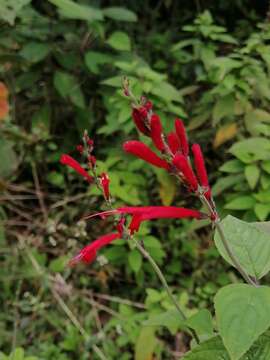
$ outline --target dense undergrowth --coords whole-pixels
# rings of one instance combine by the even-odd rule
[[[126,76],[136,97],[144,94],[153,101],[167,131],[172,130],[174,117],[181,117],[185,122],[191,142],[200,141],[205,153],[207,166],[219,210],[224,216],[229,212],[247,221],[269,220],[270,214],[270,110],[269,49],[270,30],[267,0],[255,5],[253,1],[194,1],[124,2],[80,1],[88,7],[82,8],[65,1],[0,0],[0,79],[8,89],[9,114],[1,116],[2,98],[0,93],[0,215],[1,219],[0,234],[1,280],[0,348],[6,355],[21,345],[27,354],[42,359],[99,359],[99,349],[110,359],[178,359],[188,348],[188,338],[174,322],[166,329],[143,327],[143,322],[153,315],[173,307],[150,267],[127,243],[120,241],[104,250],[98,262],[91,266],[70,269],[65,265],[76,250],[112,227],[112,221],[79,221],[82,216],[104,207],[103,198],[93,187],[88,186],[73,173],[62,169],[59,163],[60,154],[66,151],[77,157],[76,146],[85,128],[94,140],[99,169],[110,172],[113,205],[167,205],[188,206],[191,200],[168,175],[122,153],[122,142],[129,137],[140,138],[131,119],[130,104],[122,93],[122,79]],[[209,307],[218,288],[235,279],[237,275],[218,258],[208,227],[182,220],[170,221],[163,220],[144,225],[140,231],[151,254],[160,266],[179,301],[189,315],[204,307]],[[22,351],[18,350],[15,359],[23,359]]]

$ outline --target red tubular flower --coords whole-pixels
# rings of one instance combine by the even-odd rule
[[[190,188],[190,190],[196,192],[198,188],[198,182],[196,177],[188,161],[187,157],[181,154],[176,154],[173,160],[173,164],[175,165],[178,170],[180,170],[184,177],[186,181]]]
[[[169,147],[172,153],[175,154],[179,151],[181,151],[181,146],[180,141],[176,133],[174,132],[172,132],[168,134],[167,137]]]
[[[157,167],[162,168],[169,170],[170,166],[167,162],[159,157],[147,146],[143,143],[139,141],[128,141],[124,143],[123,147],[126,152],[134,155]]]
[[[66,154],[63,154],[60,159],[61,164],[67,165],[68,166],[75,170],[75,171],[86,179],[89,183],[93,182],[94,178],[88,174],[86,170],[84,170],[81,166],[75,159],[70,156]]]
[[[165,147],[162,137],[162,125],[159,116],[155,114],[153,114],[150,121],[151,135],[152,140],[158,150],[163,151],[164,151]]]
[[[189,152],[189,148],[187,135],[185,129],[183,122],[179,119],[176,119],[175,122],[175,127],[176,133],[180,141],[182,153],[184,156],[188,156]]]
[[[194,162],[197,176],[199,180],[201,186],[205,188],[206,189],[206,193],[204,194],[208,197],[207,198],[211,197],[211,195],[209,187],[208,177],[205,165],[203,154],[201,150],[201,148],[199,144],[195,144],[192,146],[192,150],[194,157]]]
[[[128,214],[133,215],[132,220],[129,226],[131,233],[138,231],[141,222],[148,220],[163,218],[191,218],[202,219],[207,217],[207,215],[196,210],[171,206],[150,206],[148,207],[123,207],[116,210],[122,214]]]
[[[69,265],[72,266],[76,264],[81,261],[85,263],[90,263],[96,258],[97,252],[99,249],[109,244],[114,240],[121,238],[120,234],[118,233],[112,233],[100,237],[90,244],[84,247],[75,257],[70,260]]]
[[[147,118],[146,120],[147,112],[146,108],[144,113],[140,107],[140,109],[134,108],[132,112],[132,117],[135,124],[138,130],[147,136],[150,136],[150,131],[146,124]]]
[[[104,173],[102,173],[101,176],[100,180],[101,184],[101,185],[103,189],[104,196],[106,200],[109,200],[110,196],[109,187],[110,180],[108,174]]]

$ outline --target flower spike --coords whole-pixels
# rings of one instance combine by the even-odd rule
[[[123,147],[126,152],[134,155],[155,166],[161,168],[165,168],[163,169],[169,170],[170,166],[167,162],[159,157],[147,146],[143,143],[139,141],[128,141],[124,143]]]
[[[74,257],[70,260],[69,265],[73,266],[80,262],[89,263],[93,262],[96,257],[98,250],[103,247],[115,240],[121,238],[120,234],[118,233],[112,233],[100,237],[90,244],[86,246]]]
[[[188,156],[189,152],[189,147],[187,135],[185,129],[183,122],[179,119],[176,119],[175,122],[175,129],[178,137],[180,141],[182,153],[184,156]]]
[[[159,116],[155,114],[153,114],[150,121],[151,135],[152,140],[158,150],[162,152],[163,151],[165,150],[165,145],[162,136],[162,125]]]
[[[61,164],[66,165],[70,167],[75,170],[78,174],[82,176],[90,183],[94,182],[94,178],[88,174],[86,170],[82,168],[80,164],[73,158],[70,156],[66,154],[63,154],[60,159]]]
[[[187,157],[181,154],[176,154],[173,160],[173,163],[176,167],[183,175],[186,181],[186,182],[189,186],[191,191],[196,192],[198,188],[198,182],[196,177],[188,161]]]

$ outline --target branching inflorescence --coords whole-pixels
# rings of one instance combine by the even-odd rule
[[[183,121],[179,119],[174,120],[175,130],[165,135],[160,117],[154,113],[152,103],[144,98],[138,103],[130,91],[127,85],[124,85],[124,94],[131,99],[132,109],[132,118],[139,132],[150,138],[159,154],[157,154],[141,141],[135,140],[126,141],[123,145],[124,151],[137,157],[152,165],[162,169],[178,179],[188,192],[200,199],[206,210],[205,213],[197,210],[170,206],[122,207],[114,209],[112,205],[109,186],[110,180],[107,173],[97,174],[96,159],[92,154],[94,147],[94,143],[85,131],[83,138],[83,144],[78,145],[77,149],[80,154],[85,156],[90,174],[74,159],[70,155],[63,154],[60,161],[73,169],[90,183],[95,183],[102,192],[109,210],[84,217],[88,219],[97,216],[104,218],[110,215],[115,215],[115,232],[102,236],[82,249],[69,263],[73,265],[79,262],[91,263],[96,257],[98,250],[117,239],[132,239],[134,234],[138,231],[142,222],[162,218],[178,218],[209,219],[219,232],[225,247],[234,265],[249,284],[256,285],[246,272],[242,268],[232,252],[227,241],[223,235],[208,179],[203,154],[199,144],[193,144],[191,148],[192,159],[190,155],[190,149]]]

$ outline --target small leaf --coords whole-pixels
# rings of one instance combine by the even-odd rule
[[[228,203],[225,206],[226,209],[235,210],[243,210],[250,209],[254,207],[256,202],[254,198],[250,196],[246,195],[248,196],[239,196]]]
[[[231,123],[233,124],[223,126],[218,130],[215,136],[214,142],[213,143],[213,147],[216,148],[217,148],[224,143],[232,139],[237,133],[238,129],[236,124],[235,123]]]
[[[219,99],[218,100],[215,105],[213,111],[213,119],[215,126],[223,117],[227,116],[230,116],[234,114],[234,109],[235,99],[233,95],[231,94],[224,96]]]
[[[142,263],[142,257],[138,250],[135,249],[129,253],[128,257],[128,261],[130,266],[135,273],[136,273],[140,270]]]
[[[241,265],[246,271],[250,275],[256,278],[261,278],[269,272],[270,268],[270,248],[269,233],[264,231],[264,229],[258,226],[257,223],[248,223],[229,215],[221,221],[220,225],[229,244],[233,253],[235,254]],[[226,261],[232,265],[233,264],[225,249],[221,239],[217,231],[215,233],[214,240],[219,252]]]
[[[111,35],[107,41],[107,42],[110,46],[116,50],[125,51],[130,51],[131,49],[131,44],[129,36],[125,33],[124,32],[116,31]]]
[[[12,174],[16,169],[18,165],[18,160],[15,152],[13,149],[13,143],[7,140],[2,136],[2,139],[0,136],[0,152],[1,156],[0,167],[0,178],[10,178]]]
[[[137,20],[137,16],[134,12],[129,10],[122,7],[107,7],[102,10],[104,15],[115,20],[122,21],[132,22],[136,22]]]
[[[226,286],[219,290],[214,300],[218,327],[220,333],[224,344],[230,355],[232,360],[237,360],[248,351],[257,338],[267,330],[270,325],[270,288],[265,286],[258,287],[258,288],[245,284],[235,284]]]
[[[203,342],[190,351],[184,355],[181,359],[186,360],[231,360],[225,347],[224,346],[222,341],[220,337],[214,337],[204,342]]]
[[[39,62],[45,58],[49,53],[50,51],[50,47],[48,44],[36,42],[28,42],[22,49],[19,54],[25,59],[29,61],[30,62],[35,63]]]
[[[156,315],[149,316],[151,317],[143,323],[144,326],[146,326],[167,327],[169,331],[174,332],[182,326],[184,325],[184,321],[181,319],[179,314],[177,310],[173,309]]]
[[[245,175],[249,185],[251,189],[254,189],[259,179],[260,173],[260,171],[257,165],[256,164],[252,164],[245,167]]]
[[[254,210],[256,215],[260,221],[262,221],[266,220],[270,212],[270,204],[263,204],[259,203],[255,205]]]
[[[49,1],[60,9],[60,13],[64,16],[68,18],[73,19],[85,20],[91,22],[96,21],[103,20],[103,15],[101,10],[85,5],[79,4],[73,1],[69,0],[49,0]]]
[[[195,314],[188,318],[185,323],[190,328],[194,329],[198,336],[205,336],[205,335],[209,336],[213,336],[214,333],[212,319],[211,313],[206,309],[201,309],[203,310],[200,310]]]
[[[135,350],[135,360],[152,360],[153,358],[154,351],[157,343],[157,340],[155,336],[154,329],[151,327],[143,327],[140,333],[136,343]]]
[[[235,160],[230,160],[224,163],[219,169],[220,171],[230,173],[236,173],[243,172],[244,168],[244,164],[239,160],[237,159],[233,159]]]

